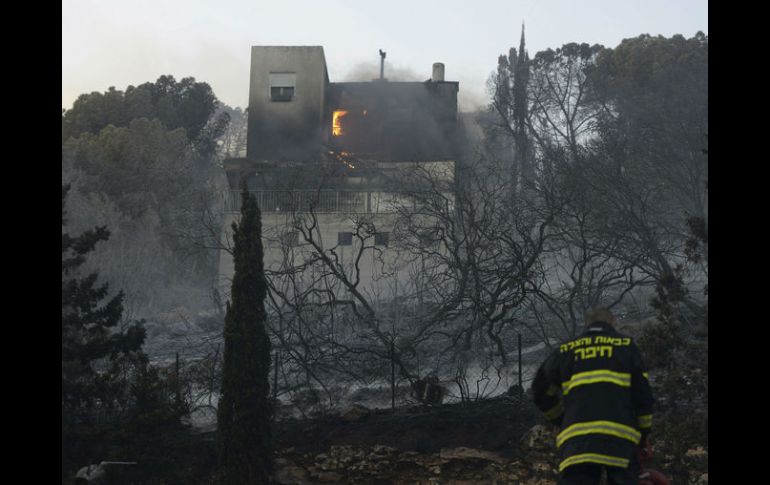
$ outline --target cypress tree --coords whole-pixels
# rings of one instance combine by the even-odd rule
[[[234,266],[231,300],[227,305],[224,330],[224,360],[222,385],[218,410],[218,448],[220,464],[220,479],[227,484],[267,484],[272,467],[270,426],[272,417],[272,406],[269,400],[269,387],[270,343],[266,329],[266,313],[264,305],[267,289],[264,275],[261,230],[261,215],[255,198],[249,194],[246,184],[242,182],[241,224],[233,223],[234,248],[233,252]]]
[[[529,143],[526,126],[528,115],[528,87],[530,72],[530,60],[525,47],[525,41],[524,24],[522,23],[520,43],[517,56],[515,49],[511,49],[510,67],[513,72],[513,120],[516,149],[516,162],[519,168],[519,174],[525,180],[531,181],[534,174],[529,155]]]

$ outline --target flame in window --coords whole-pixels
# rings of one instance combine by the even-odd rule
[[[348,110],[336,110],[333,112],[332,135],[335,136],[339,136],[343,134],[343,130],[341,121],[343,117],[348,114]]]

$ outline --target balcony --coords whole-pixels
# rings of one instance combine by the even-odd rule
[[[308,212],[312,209],[316,213],[382,213],[393,212],[394,203],[397,195],[383,192],[336,190],[251,190],[250,193],[255,196],[260,210],[265,213],[286,212]],[[225,196],[224,206],[226,213],[240,212],[240,190],[231,190]]]

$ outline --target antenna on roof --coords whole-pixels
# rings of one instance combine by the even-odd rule
[[[380,73],[380,80],[384,80],[384,61],[386,56],[386,52],[385,52],[380,49],[379,48],[379,53],[381,58]]]

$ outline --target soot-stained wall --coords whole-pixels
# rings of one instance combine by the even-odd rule
[[[253,46],[251,53],[251,63],[247,147],[247,157],[251,159],[278,160],[316,160],[319,152],[318,147],[324,142],[322,126],[328,78],[323,48],[319,46]],[[294,88],[290,95],[275,100],[271,95],[271,75],[294,79]]]
[[[254,160],[293,161],[320,161],[329,150],[346,151],[358,158],[386,161],[455,159],[457,155],[457,95],[460,83],[430,80],[423,82],[393,82],[382,80],[365,82],[329,83],[323,48],[319,46],[256,46],[252,48],[249,106],[247,158]],[[342,133],[337,137],[331,132],[334,110],[346,110],[347,114],[340,119]],[[293,88],[276,99],[272,84],[276,78],[282,83],[293,83]]]
[[[327,91],[325,116],[327,129],[331,133],[333,111],[342,109],[348,113],[339,120],[343,132],[338,136],[330,136],[330,143],[336,148],[350,152],[360,157],[382,160],[430,160],[454,158],[456,151],[455,143],[457,124],[457,82],[400,82],[375,81],[352,83],[331,83]]]

